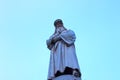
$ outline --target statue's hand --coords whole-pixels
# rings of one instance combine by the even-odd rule
[[[60,36],[59,35],[55,37],[51,40],[54,42],[55,43],[60,40],[61,40]]]

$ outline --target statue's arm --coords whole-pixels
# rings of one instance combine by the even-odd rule
[[[56,34],[55,34],[51,36],[50,37],[47,41],[46,39],[46,43],[49,50],[50,49],[51,50],[57,41],[59,41],[61,38],[57,32]]]
[[[53,40],[53,36],[54,38],[53,34],[48,40],[46,40],[47,47],[50,51],[54,45]]]
[[[65,32],[60,35],[61,39],[69,46],[73,44],[74,44],[75,40],[76,40],[76,36],[74,32],[71,30],[69,30]]]
[[[52,41],[53,43],[57,43],[56,42],[61,40],[61,39],[60,35],[58,35],[54,37]]]

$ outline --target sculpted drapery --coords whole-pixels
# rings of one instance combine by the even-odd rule
[[[79,75],[78,75],[80,78],[80,70],[77,59],[75,48],[74,41],[75,43],[76,37],[74,31],[65,29],[64,27],[60,27],[58,28],[57,28],[54,34],[46,41],[48,49],[50,50],[50,58],[49,67],[48,76],[48,80],[51,79],[51,80],[56,77],[56,76],[58,72],[62,74],[67,73],[69,72],[70,74],[70,70],[73,70],[71,74],[73,74],[74,69],[75,70],[77,71]],[[68,69],[69,71],[67,71]]]

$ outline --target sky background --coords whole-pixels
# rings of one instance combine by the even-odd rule
[[[81,70],[82,76],[82,80],[120,80],[120,24],[120,0],[0,0],[0,80],[46,80],[47,78],[49,61],[50,53],[46,46],[46,39],[48,39],[50,35],[54,32],[54,28],[53,24],[54,20],[59,18],[63,20],[64,24],[64,25],[67,29],[71,29],[76,33],[77,39],[75,43],[76,47],[76,52]]]

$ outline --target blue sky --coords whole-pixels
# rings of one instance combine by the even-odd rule
[[[77,39],[75,43],[76,47],[76,52],[81,70],[82,74],[82,79],[85,80],[119,80],[120,68],[120,12],[120,1],[118,0],[0,0],[0,80],[46,80],[47,78],[48,69],[50,53],[46,46],[46,39],[54,32],[54,28],[53,24],[54,20],[59,18],[63,20],[64,24],[64,25],[67,29],[71,29],[76,32]]]

